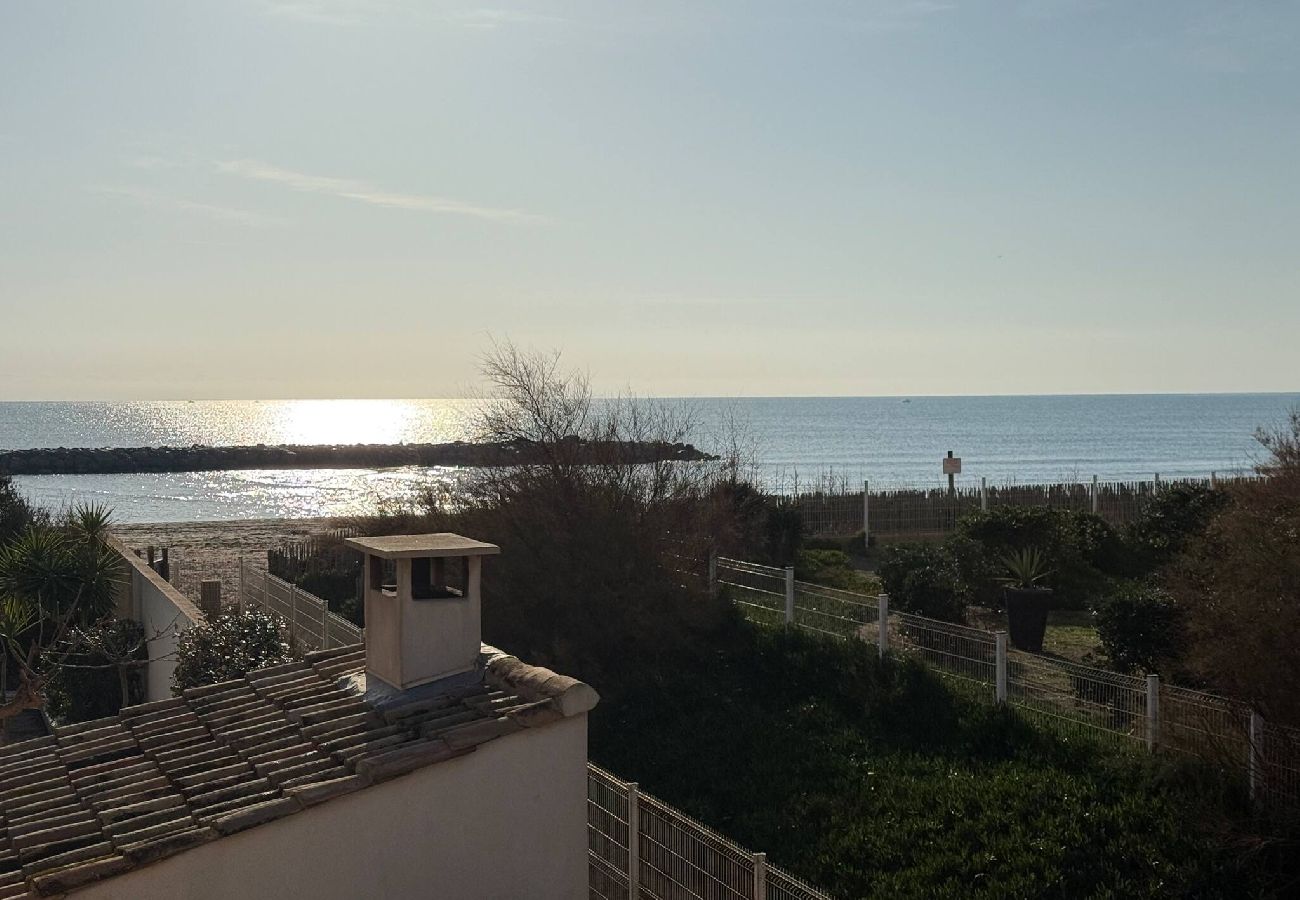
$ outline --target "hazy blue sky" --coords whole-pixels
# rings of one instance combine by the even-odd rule
[[[562,351],[606,389],[630,385],[642,393],[724,395],[1296,390],[1300,382],[1300,3],[872,0],[849,2],[534,2],[512,5],[364,0],[0,1],[0,399],[456,395],[475,381],[476,359],[490,334]]]

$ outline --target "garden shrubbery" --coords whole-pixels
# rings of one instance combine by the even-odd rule
[[[870,644],[746,626],[716,647],[705,679],[692,671],[648,673],[643,685],[614,705],[598,705],[591,719],[591,758],[750,847],[769,851],[770,860],[840,898],[990,897],[1250,897],[1262,895],[1263,873],[1224,850],[1211,831],[1236,809],[1218,781],[1199,782],[1088,740],[1064,739],[980,698],[969,698],[917,662],[881,662]]]
[[[955,560],[945,547],[928,544],[897,545],[886,548],[877,569],[877,574],[895,609],[945,621],[960,622],[964,620],[964,611],[970,597],[970,590],[961,580]]]
[[[293,657],[290,647],[282,638],[283,621],[270,614],[228,610],[214,622],[199,624],[185,630],[181,635],[176,654],[177,665],[173,675],[173,690],[177,693],[185,689],[242,677],[250,671],[290,661]]]
[[[1180,484],[1163,487],[1146,506],[1141,517],[1129,527],[1117,530],[1090,513],[1059,509],[1003,507],[963,517],[954,533],[939,545],[902,545],[886,548],[878,572],[894,607],[958,623],[966,606],[1001,608],[1004,567],[1001,561],[1010,553],[1035,548],[1042,553],[1049,572],[1043,583],[1052,589],[1055,609],[1089,609],[1096,613],[1104,649],[1126,671],[1177,658],[1185,632],[1181,625],[1185,617],[1171,597],[1156,586],[1157,574],[1201,533],[1228,502],[1226,493],[1204,486]]]

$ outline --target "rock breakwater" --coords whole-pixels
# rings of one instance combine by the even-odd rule
[[[0,475],[107,474],[272,469],[382,468],[447,466],[468,467],[523,465],[545,461],[556,448],[527,442],[505,443],[451,443],[425,444],[287,445],[94,448],[46,448],[0,451]],[[640,464],[669,460],[696,461],[714,458],[689,444],[648,442],[625,443],[589,442],[570,439],[563,442],[565,458],[576,462]]]

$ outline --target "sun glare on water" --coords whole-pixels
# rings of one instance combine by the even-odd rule
[[[282,443],[395,443],[436,440],[425,433],[425,413],[417,403],[409,401],[281,401],[268,404]]]

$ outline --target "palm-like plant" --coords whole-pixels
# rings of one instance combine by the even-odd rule
[[[119,556],[105,543],[110,519],[107,509],[99,504],[74,507],[58,526],[39,524],[30,526],[0,550],[0,634],[5,646],[4,676],[11,653],[18,666],[20,677],[19,693],[9,702],[0,702],[0,718],[7,718],[26,708],[37,708],[44,704],[44,684],[72,650],[67,641],[77,626],[91,623],[111,612],[116,586],[121,581],[123,569]],[[20,638],[28,644],[21,647]]]
[[[1028,590],[1041,587],[1041,583],[1053,572],[1047,566],[1046,557],[1038,547],[1027,547],[1002,555],[1001,562],[1007,573],[996,580],[1010,588]]]

